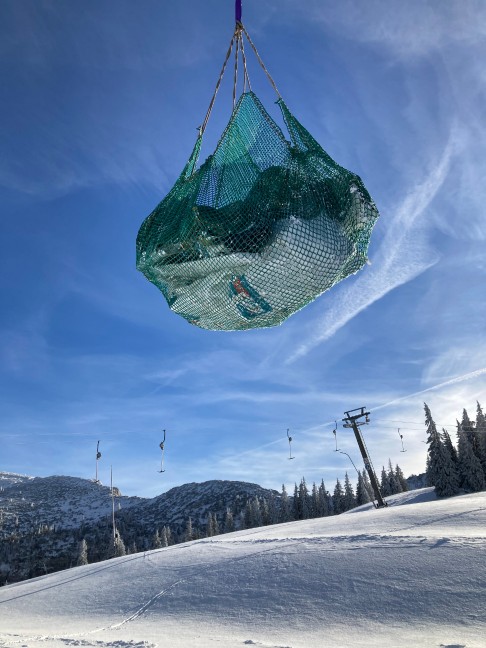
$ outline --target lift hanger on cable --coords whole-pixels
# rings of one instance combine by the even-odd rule
[[[159,471],[157,472],[161,473],[165,472],[164,465],[164,446],[166,438],[166,431],[164,428],[163,433],[163,439],[160,443],[159,446],[161,450],[162,455],[161,456],[161,467]]]
[[[295,458],[292,454],[291,446],[292,438],[289,434],[289,429],[287,429],[287,435],[289,443],[289,458],[287,459],[291,460]]]

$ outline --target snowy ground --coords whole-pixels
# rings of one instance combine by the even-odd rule
[[[68,646],[132,648],[197,648],[258,646],[266,648],[345,648],[486,647],[486,492],[437,501],[429,488],[388,498],[392,505],[382,511],[363,507],[337,517],[297,522],[239,532],[81,567],[0,588],[0,648],[59,648]]]

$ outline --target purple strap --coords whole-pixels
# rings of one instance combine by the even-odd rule
[[[237,23],[242,21],[242,0],[235,0],[235,20]]]

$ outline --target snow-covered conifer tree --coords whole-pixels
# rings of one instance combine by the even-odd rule
[[[384,466],[382,468],[381,474],[380,487],[381,493],[383,497],[388,496],[392,494],[388,477],[388,475]]]
[[[343,500],[344,498],[344,493],[339,479],[337,479],[333,495],[333,510],[335,515],[342,513],[344,510],[344,504]]]
[[[486,417],[483,412],[480,404],[477,401],[476,424],[476,433],[478,441],[479,451],[479,455],[483,470],[486,477]]]
[[[207,537],[211,537],[215,535],[214,531],[213,522],[213,517],[211,512],[208,513],[208,514],[206,526],[206,535]]]
[[[186,542],[190,541],[194,539],[194,533],[193,529],[192,520],[190,516],[186,522],[186,526],[184,536],[184,541]]]
[[[480,459],[480,454],[479,439],[476,433],[476,429],[475,422],[470,420],[466,409],[463,409],[463,415],[460,427],[465,433],[467,438],[475,455]]]
[[[161,547],[166,548],[168,545],[167,530],[165,525],[162,529],[162,532],[160,537]]]
[[[293,499],[292,503],[293,511],[293,519],[298,520],[302,519],[302,515],[301,502],[299,496],[299,490],[295,482]]]
[[[315,518],[320,515],[319,509],[320,507],[319,502],[319,498],[318,489],[314,481],[312,488],[311,495],[311,504],[310,517]]]
[[[212,515],[212,525],[213,535],[219,535],[220,531],[219,528],[219,524],[217,518],[217,516],[215,512],[213,512]]]
[[[251,501],[251,527],[259,527],[263,525],[260,505],[257,495]]]
[[[442,441],[452,460],[457,465],[458,458],[457,451],[452,442],[450,435],[447,430],[443,428],[442,431]]]
[[[266,498],[263,498],[260,504],[261,515],[262,519],[262,523],[264,526],[270,524],[270,520],[268,504]]]
[[[173,545],[174,543],[174,538],[170,527],[168,526],[164,526],[165,533],[167,540],[167,546]]]
[[[358,470],[358,479],[356,491],[356,506],[360,506],[367,503],[371,501],[370,497],[365,484],[362,473]]]
[[[125,544],[118,530],[115,530],[114,551],[113,555],[116,557],[125,556],[126,554],[126,549]]]
[[[252,512],[251,501],[247,500],[243,513],[242,518],[242,523],[240,528],[245,529],[252,528],[253,524]]]
[[[267,506],[268,524],[272,525],[278,523],[279,518],[275,496],[271,493],[267,501]]]
[[[79,566],[88,564],[88,549],[86,540],[83,538],[78,544],[78,550],[76,564]]]
[[[348,473],[346,471],[345,476],[344,486],[343,507],[343,511],[348,511],[356,506],[356,500],[353,488],[349,479]]]
[[[280,522],[285,522],[289,521],[293,519],[292,510],[291,504],[284,484],[283,483],[282,488],[280,504],[280,514],[279,518]]]
[[[227,508],[226,511],[224,523],[224,533],[229,533],[234,531],[235,529],[233,514],[230,508]]]
[[[323,480],[321,480],[321,484],[319,486],[318,496],[319,498],[319,516],[323,517],[330,515],[329,494],[326,488]]]
[[[461,487],[468,492],[476,492],[485,489],[485,482],[484,473],[479,459],[475,454],[469,441],[466,433],[462,430],[459,435],[458,462],[458,467],[460,483]]]
[[[435,492],[438,497],[449,497],[457,494],[459,490],[459,482],[456,464],[454,462],[448,449],[445,444],[441,442],[438,447],[439,458],[438,462],[441,468],[436,476],[435,483]]]
[[[388,466],[387,476],[390,490],[392,494],[397,494],[403,491],[401,484],[396,475],[394,471],[392,466],[391,459],[389,459]]]
[[[405,492],[409,490],[407,482],[405,478],[402,470],[398,464],[397,464],[395,468],[395,475],[401,486],[402,492]]]
[[[442,459],[445,455],[441,450],[442,442],[429,408],[427,404],[424,402],[425,420],[428,437],[427,439],[428,449],[427,482],[429,486],[435,486],[442,470]]]
[[[152,539],[152,548],[154,549],[158,549],[162,547],[162,544],[158,529],[156,529]]]
[[[301,480],[299,487],[299,496],[301,516],[299,519],[308,519],[310,516],[310,508],[311,510],[309,492],[307,487],[305,478],[303,477]]]

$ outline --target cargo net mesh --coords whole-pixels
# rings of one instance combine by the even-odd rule
[[[237,330],[276,326],[338,282],[361,268],[366,261],[369,241],[378,212],[360,178],[337,164],[294,117],[280,97],[278,103],[289,134],[289,141],[250,89],[242,93],[215,150],[198,169],[197,162],[202,139],[202,130],[189,161],[172,189],[142,224],[137,239],[137,268],[160,289],[172,310],[197,327],[215,330]]]

